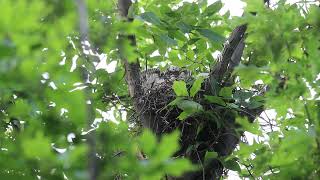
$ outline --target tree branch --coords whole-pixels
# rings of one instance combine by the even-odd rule
[[[209,76],[210,79],[215,79],[218,83],[222,83],[223,81],[227,81],[227,79],[232,72],[235,66],[237,66],[240,62],[244,47],[244,36],[247,26],[248,25],[241,25],[237,27],[236,27],[231,34],[224,44],[224,47],[221,55],[219,59],[219,61],[211,72]]]
[[[125,55],[123,51],[123,48],[119,47],[120,55],[125,67],[125,75],[129,88],[129,93],[131,97],[135,98],[139,97],[139,96],[141,92],[140,71],[140,67],[138,59],[134,60],[135,61],[129,63],[128,57],[125,57]],[[131,0],[118,0],[118,5],[119,13],[124,19],[129,20],[128,17],[128,13],[129,9],[132,4]],[[130,35],[126,37],[130,42],[132,46],[135,46],[136,44],[135,36],[134,35]],[[120,47],[123,42],[125,40],[123,35],[119,34],[119,39]]]
[[[128,60],[128,57],[125,57],[125,55],[123,51],[123,48],[121,48],[122,44],[126,39],[130,41],[131,45],[134,46],[136,45],[136,40],[134,35],[124,36],[120,34],[119,36],[119,40],[120,46],[119,51],[122,62],[123,61],[125,69],[125,77],[128,85],[130,98],[133,98],[133,102],[134,108],[139,115],[142,111],[142,106],[140,105],[139,98],[142,94],[141,80],[140,75],[140,65],[138,59],[131,61],[133,60]],[[118,5],[119,13],[123,19],[127,21],[131,21],[134,19],[129,18],[128,15],[129,9],[132,4],[131,0],[118,0]],[[148,122],[144,116],[145,115],[141,115],[140,117],[140,121],[141,121],[144,127],[148,127]]]

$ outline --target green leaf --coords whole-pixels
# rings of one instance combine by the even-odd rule
[[[188,45],[191,45],[195,43],[201,39],[199,38],[193,38],[188,41]]]
[[[8,41],[3,41],[3,40],[1,41],[0,39],[0,58],[8,57],[13,56],[15,52],[15,48],[16,48],[12,42]]]
[[[179,108],[184,111],[177,117],[180,120],[184,120],[188,117],[189,117],[198,112],[203,111],[203,106],[198,103],[193,101],[187,100],[181,100],[177,102],[177,104],[178,108]]]
[[[189,100],[183,100],[181,101],[176,105],[180,108],[180,109],[188,112],[195,112],[202,111],[203,109],[203,108],[199,103]]]
[[[241,172],[241,169],[239,165],[235,159],[230,159],[232,160],[229,160],[223,163],[225,168],[229,169],[234,171]]]
[[[219,34],[212,31],[213,30],[205,29],[197,29],[198,32],[203,36],[210,40],[211,42],[216,43],[220,43],[224,42],[225,38]]]
[[[253,92],[249,91],[244,91],[238,90],[240,91],[235,91],[234,96],[235,99],[239,101],[245,101],[247,99],[251,98],[254,94]]]
[[[203,83],[204,79],[205,78],[201,77],[196,80],[195,81],[192,86],[190,90],[190,96],[193,97],[194,97],[197,92],[201,89],[201,84]]]
[[[146,154],[150,156],[154,152],[157,142],[156,144],[156,139],[154,135],[153,135],[151,131],[146,129],[140,137],[140,141],[141,147]]]
[[[242,64],[241,64],[235,68],[234,74],[236,74],[240,76],[241,84],[247,87],[249,87],[257,80],[261,77],[260,72],[263,70],[267,70],[265,69],[259,68],[253,65],[246,66]]]
[[[225,98],[231,98],[232,97],[232,93],[233,89],[232,87],[224,87],[220,90],[219,95],[220,96],[221,96]]]
[[[262,133],[260,129],[259,130],[260,125],[259,125],[258,121],[255,121],[251,123],[249,121],[247,118],[238,117],[236,120],[237,123],[241,125],[243,131],[247,131],[254,134],[261,135],[262,135]]]
[[[130,41],[127,39],[125,39],[121,44],[121,54],[122,52],[121,56],[124,57],[126,57],[127,58],[129,62],[135,62],[138,56],[136,51],[135,47],[132,46]]]
[[[218,12],[222,7],[222,2],[220,1],[218,1],[208,6],[203,13],[204,15],[209,16],[210,16]]]
[[[300,162],[299,160],[306,158],[305,155],[306,154],[310,153],[310,150],[313,145],[314,142],[313,138],[308,135],[308,133],[301,130],[290,130],[288,131],[284,131],[284,136],[285,137],[280,140],[282,141],[277,144],[278,147],[274,153],[274,155],[271,160],[271,165],[278,166],[286,166],[290,164],[295,165],[295,164]]]
[[[180,135],[178,131],[174,131],[173,133],[163,136],[160,143],[157,147],[157,149],[156,153],[152,158],[151,160],[153,160],[156,162],[160,162],[168,159],[169,158],[178,150],[179,146],[178,140]]]
[[[245,0],[245,1],[247,5],[245,9],[246,12],[250,13],[255,12],[259,12],[263,10],[264,8],[264,2],[259,0]]]
[[[160,26],[162,22],[161,21],[157,15],[152,12],[144,12],[146,13],[142,13],[140,16],[140,18],[147,22],[148,22],[155,25]]]
[[[84,145],[86,144],[83,144],[76,146],[70,150],[68,158],[70,162],[70,163],[74,164],[84,161],[86,159],[86,155],[88,150],[88,146]]]
[[[205,156],[205,163],[211,162],[210,161],[210,160],[218,157],[218,153],[213,151],[214,152],[207,152]]]
[[[161,36],[160,34],[160,39],[164,42],[165,42],[167,46],[176,46],[177,44],[176,40],[173,39],[166,35],[162,34]]]
[[[9,115],[12,117],[19,118],[25,118],[29,116],[31,111],[31,108],[29,104],[25,101],[21,99],[20,99],[16,101],[14,105],[10,106],[10,107],[8,111],[9,111]]]
[[[237,104],[231,103],[227,103],[227,107],[231,109],[240,110],[239,106]]]
[[[215,96],[213,96],[205,95],[205,99],[209,101],[210,103],[214,103],[222,106],[226,106],[226,104],[221,97]]]
[[[176,24],[177,26],[180,30],[181,31],[184,33],[189,33],[193,30],[192,26],[191,26],[187,24],[182,21],[180,21]]]
[[[251,98],[249,103],[248,106],[249,109],[255,109],[260,107],[263,106],[263,101],[259,101],[254,99],[255,98]]]
[[[178,97],[172,101],[168,104],[168,106],[172,106],[176,105],[182,101],[183,100],[185,99],[181,97]]]
[[[172,32],[173,35],[176,39],[181,41],[184,42],[188,41],[188,39],[182,32],[178,31],[176,31]]]
[[[306,22],[312,25],[317,25],[319,28],[320,24],[320,19],[319,21],[320,12],[319,7],[316,5],[314,4],[309,6],[311,7],[307,10],[309,10],[309,13],[306,19],[308,21]]]
[[[193,114],[192,112],[182,111],[184,112],[181,112],[179,116],[178,115],[177,119],[182,120],[184,120]]]
[[[150,54],[155,51],[156,51],[158,47],[154,44],[147,44],[147,45],[141,48],[140,49],[141,52],[145,54]]]
[[[167,174],[174,176],[181,176],[185,171],[189,171],[193,169],[194,168],[192,164],[186,159],[177,159],[173,160],[169,160],[165,165],[166,165],[164,169]]]
[[[49,139],[44,136],[41,132],[37,132],[36,137],[33,138],[29,137],[28,138],[23,140],[22,142],[22,146],[25,154],[28,158],[37,158],[44,159],[48,158],[52,155],[51,152],[52,151]]]
[[[189,96],[189,94],[186,87],[186,83],[183,81],[174,81],[173,86],[174,87],[172,87],[174,91],[177,96]]]

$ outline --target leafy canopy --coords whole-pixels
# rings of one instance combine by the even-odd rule
[[[209,5],[206,0],[199,0],[191,3],[177,0],[141,0],[130,9],[130,15],[136,19],[131,23],[120,21],[114,2],[94,0],[86,1],[89,16],[90,38],[90,47],[98,47],[97,52],[84,51],[79,40],[78,22],[79,18],[74,1],[24,0],[7,1],[1,0],[0,8],[0,57],[0,174],[3,179],[34,179],[39,176],[45,179],[88,179],[87,163],[87,153],[89,148],[86,142],[91,128],[96,134],[97,153],[100,159],[99,164],[101,170],[100,179],[120,177],[132,179],[159,179],[166,174],[178,176],[194,167],[185,159],[170,158],[179,147],[177,132],[163,137],[159,143],[149,131],[144,131],[140,136],[136,136],[134,125],[124,122],[131,116],[129,98],[117,101],[115,97],[128,97],[128,93],[124,79],[124,72],[118,52],[119,48],[125,49],[124,54],[130,60],[141,59],[141,67],[164,67],[172,65],[186,68],[196,74],[207,71],[216,63],[213,52],[220,50],[227,34],[236,26],[244,23],[248,24],[245,52],[240,66],[236,68],[234,74],[238,79],[233,87],[221,89],[216,96],[204,96],[205,101],[227,108],[240,108],[227,100],[234,99],[243,106],[254,108],[263,104],[268,114],[262,114],[252,125],[245,119],[239,117],[237,121],[241,126],[240,131],[250,132],[255,139],[250,143],[243,141],[232,156],[220,158],[226,168],[237,172],[240,177],[272,179],[315,179],[319,176],[320,112],[319,106],[320,38],[320,8],[311,1],[289,4],[282,0],[271,8],[267,8],[262,4],[262,0],[245,0],[246,5],[243,17],[231,17],[229,12],[222,15],[218,13],[224,4],[219,1]],[[183,120],[204,110],[194,98],[201,89],[203,78],[197,78],[189,89],[184,81],[174,82],[173,89],[178,97],[171,105],[175,105],[183,111],[177,119]],[[236,94],[231,89],[238,88],[251,90],[252,86],[264,87],[265,84],[269,88],[263,100],[247,91]],[[125,34],[135,34],[137,39],[137,47],[132,47],[129,42],[118,43],[118,33]],[[91,104],[95,111],[95,123],[91,126],[87,126],[87,104]],[[150,159],[140,161],[136,156],[141,148]],[[83,83],[83,71],[90,75]],[[206,158],[218,156],[215,152],[210,152]],[[89,89],[90,103],[84,89]]]

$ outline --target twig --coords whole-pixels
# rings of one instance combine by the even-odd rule
[[[198,152],[196,149],[196,153],[199,161],[202,168],[202,173],[203,171],[202,176],[203,180],[205,180],[205,169],[202,162]]]
[[[250,165],[247,165],[243,164],[246,168],[250,176],[254,179],[256,179],[254,175],[252,173],[250,169],[249,170]]]

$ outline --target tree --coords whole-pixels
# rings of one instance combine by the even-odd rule
[[[317,60],[320,54],[319,21],[320,13],[319,2],[311,1],[289,4],[284,0],[265,5],[261,0],[246,1],[243,17],[232,17],[228,12],[224,14],[218,13],[224,4],[219,1],[210,4],[206,1],[186,2],[175,0],[143,0],[133,3],[129,0],[122,0],[118,2],[90,0],[57,1],[16,0],[18,1],[0,1],[0,10],[5,15],[0,18],[0,133],[0,175],[5,179],[123,179],[216,179],[228,176],[228,171],[236,171],[239,177],[274,179],[316,179],[319,175],[319,64]],[[248,132],[255,139],[251,142],[246,140]],[[214,51],[220,51],[220,56],[214,57]]]

